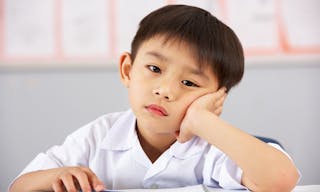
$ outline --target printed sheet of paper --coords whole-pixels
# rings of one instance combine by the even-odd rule
[[[107,190],[103,192],[150,192],[148,191],[153,192],[206,192],[203,187],[202,185],[196,185],[192,186],[177,188],[173,188],[155,189],[137,189],[119,190]]]
[[[69,57],[72,56],[105,56],[110,53],[109,44],[110,46],[110,37],[109,33],[110,29],[108,10],[108,6],[107,1],[103,0],[63,0],[62,3],[62,45],[64,52],[65,56]]]
[[[319,23],[320,15],[320,10],[319,12],[320,4],[320,0],[310,0],[306,1],[296,0],[283,0],[281,5],[282,13],[284,20],[288,42],[292,47],[318,47],[320,50],[320,21]]]
[[[226,4],[225,1],[217,0],[211,0],[209,5],[208,9],[213,15],[226,24],[227,23],[226,12],[226,6],[225,8]]]
[[[216,0],[204,0],[200,1],[190,0],[154,0],[150,1],[142,0],[58,0],[1,0],[0,5],[3,13],[0,19],[3,26],[0,30],[1,39],[0,44],[0,60],[11,61],[22,59],[27,62],[31,60],[39,61],[44,64],[49,60],[54,62],[61,60],[68,64],[69,60],[81,61],[86,57],[90,63],[98,60],[111,63],[109,59],[117,60],[121,52],[130,51],[131,42],[138,28],[140,20],[152,11],[170,3],[194,5],[205,9],[227,24],[235,31],[243,45],[245,51],[251,51],[255,57],[261,53],[266,53],[275,55],[290,53],[293,49],[295,54],[305,53],[309,50],[318,54],[320,45],[320,26],[318,20],[320,16],[318,9],[320,5],[320,0],[311,0],[304,2],[297,0]],[[289,49],[285,47],[283,42],[288,43]]]
[[[192,185],[194,186],[181,187],[177,188],[173,188],[155,189],[138,189],[120,190],[107,190],[103,192],[234,192],[238,190],[229,190],[218,188],[210,188],[203,185]],[[242,191],[242,192],[247,190],[239,190]]]
[[[175,0],[174,3],[179,4],[184,4],[199,7],[206,10],[210,12],[221,21],[225,22],[225,19],[224,4],[225,6],[224,1],[218,0],[203,0],[199,1],[191,0]]]
[[[195,0],[197,1],[193,0],[176,0],[171,2],[174,2],[176,4],[182,4],[194,6],[199,7],[201,8],[209,11],[208,8],[210,8],[211,2],[211,0],[203,0],[199,1]]]
[[[275,0],[226,0],[227,12],[227,20],[231,27],[239,37],[245,49],[275,49],[279,48],[278,24],[277,26]]]
[[[137,0],[132,1],[124,0],[117,0],[115,15],[116,30],[115,35],[116,33],[117,51],[117,55],[124,51],[130,51],[131,43],[136,32],[138,28],[139,23],[141,19],[152,11],[166,4],[163,0],[151,0],[153,1]]]
[[[54,35],[54,17],[53,0],[5,0],[4,3],[5,6],[4,11],[4,55],[12,57],[33,57],[52,56],[54,53],[55,44]]]

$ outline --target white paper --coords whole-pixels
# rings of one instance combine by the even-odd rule
[[[219,0],[203,0],[199,1],[191,0],[175,0],[177,1],[172,1],[173,3],[178,4],[182,4],[194,6],[201,8],[208,11],[209,12],[223,22],[225,21],[225,16],[223,11],[224,7],[223,8],[224,4],[223,1]]]
[[[209,188],[203,185],[195,185],[191,186],[175,188],[171,188],[155,189],[136,189],[118,190],[107,190],[103,192],[150,192],[148,191],[157,192],[209,192],[229,192],[229,190],[222,189],[218,188]]]
[[[320,190],[320,185],[302,185],[300,186],[296,186],[293,190],[292,192],[319,192]]]
[[[217,0],[211,0],[209,5],[208,9],[212,14],[213,15],[220,20],[225,23],[227,23],[226,11],[225,8],[226,10],[226,5],[225,1]]]
[[[101,57],[105,56],[109,56],[110,52],[109,46],[110,44],[110,17],[108,14],[108,5],[106,0],[62,0],[62,28],[63,34],[62,43],[63,51],[66,57],[88,56]]]
[[[153,1],[137,0],[132,1],[124,0],[117,0],[116,11],[115,16],[116,30],[115,34],[117,35],[116,39],[117,45],[117,55],[125,51],[131,51],[131,43],[138,28],[139,23],[143,17],[144,17],[152,11],[166,5],[164,0],[151,0]]]
[[[55,37],[54,28],[54,6],[53,0],[5,0],[4,5],[5,5],[4,12],[4,51],[6,56],[15,57],[34,57],[53,56],[55,47],[54,35]]]
[[[281,6],[284,23],[288,42],[291,47],[320,47],[320,21],[319,23],[320,15],[319,9],[320,7],[320,0],[310,0],[306,1],[296,0],[283,0]]]
[[[279,42],[278,27],[276,17],[276,7],[275,0],[226,0],[226,5],[227,19],[228,23],[235,32],[239,38],[243,45],[245,49],[275,49],[279,48]]]
[[[192,186],[177,188],[173,188],[155,189],[137,189],[119,190],[106,190],[105,192],[137,192],[145,192],[149,191],[160,192],[203,192],[201,191],[205,192],[202,186],[203,185],[194,185],[196,186]]]
[[[149,191],[156,192],[244,192],[249,190],[231,190],[219,188],[211,188],[200,184],[201,185],[196,185],[184,187],[176,188],[156,189],[137,189],[117,190],[107,190],[103,192],[145,192]],[[320,190],[320,185],[304,185],[302,186],[296,186],[293,190],[293,192],[319,192]]]
[[[171,1],[175,4],[182,4],[194,6],[210,11],[209,10],[211,4],[211,0],[199,0],[201,1],[197,0],[174,0],[176,1]]]

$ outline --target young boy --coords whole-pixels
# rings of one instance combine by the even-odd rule
[[[120,73],[122,82],[128,89],[131,110],[105,115],[71,134],[61,146],[54,146],[45,153],[41,153],[29,164],[12,185],[10,191],[75,191],[79,188],[83,191],[110,189],[141,188],[158,188],[179,187],[199,184],[230,189],[240,189],[247,188],[253,191],[291,191],[296,184],[299,177],[298,171],[288,156],[277,146],[265,143],[231,125],[219,118],[227,92],[242,79],[244,68],[244,60],[241,44],[232,30],[206,11],[195,7],[180,5],[170,5],[159,9],[146,16],[141,22],[137,33],[133,40],[131,53],[122,53],[120,60]]]

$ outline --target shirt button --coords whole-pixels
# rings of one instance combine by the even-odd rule
[[[149,187],[152,189],[158,189],[160,187],[156,184],[154,183]]]

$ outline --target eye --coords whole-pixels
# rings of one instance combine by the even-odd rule
[[[155,73],[160,73],[161,71],[159,67],[153,65],[149,65],[147,66],[149,70]]]
[[[190,81],[186,80],[182,80],[181,82],[185,85],[191,87],[200,87],[198,85]]]

